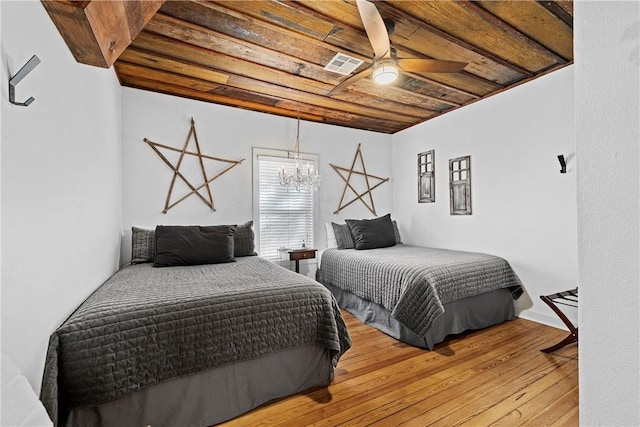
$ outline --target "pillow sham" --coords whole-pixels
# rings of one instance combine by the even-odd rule
[[[218,226],[157,226],[155,231],[156,241],[156,252],[153,267],[183,266],[235,262],[234,253],[234,243],[235,225],[222,225]]]
[[[402,242],[399,230],[396,220],[392,220],[393,228],[396,240],[396,244],[403,244],[403,242]]]
[[[155,234],[155,229],[147,229],[133,226],[132,229],[132,253],[131,264],[154,262],[156,252],[155,243],[156,239]],[[256,256],[255,247],[255,235],[253,229],[253,222],[252,220],[237,226],[234,236],[234,257]]]
[[[354,245],[357,250],[388,247],[396,245],[396,237],[391,219],[389,214],[375,219],[353,220],[347,219],[345,221],[349,228],[353,237]]]
[[[132,226],[132,241],[131,264],[135,264],[153,262],[155,255],[155,229],[148,229]]]
[[[325,223],[326,239],[327,245],[327,249],[334,248],[338,248],[338,246],[335,234],[332,223]]]
[[[255,235],[253,229],[253,222],[252,220],[237,226],[234,236],[234,257],[254,256],[258,254],[255,251]]]
[[[354,248],[354,243],[352,235],[350,230],[347,224],[338,224],[331,222],[332,226],[336,240],[337,248],[340,249],[350,249]]]

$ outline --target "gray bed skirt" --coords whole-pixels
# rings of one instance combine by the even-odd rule
[[[445,312],[435,320],[425,336],[419,336],[391,316],[391,312],[379,305],[359,297],[349,292],[333,286],[324,284],[334,295],[340,307],[348,311],[360,320],[380,330],[390,336],[401,341],[417,347],[433,350],[436,344],[440,343],[449,335],[460,333],[469,330],[481,329],[515,318],[515,313],[512,294],[508,289],[500,289],[454,301],[444,304]]]
[[[142,426],[158,427],[162,426],[201,427],[213,425],[236,417],[272,399],[290,395],[310,388],[329,384],[333,378],[333,368],[329,351],[318,343],[269,354],[259,358],[208,370],[197,374],[179,378],[158,384],[120,399],[94,407],[75,408],[65,422],[67,427],[87,427],[98,426],[107,427]]]

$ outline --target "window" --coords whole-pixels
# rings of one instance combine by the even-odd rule
[[[471,202],[471,196],[470,155],[449,160],[450,202],[450,215],[472,215]]]
[[[432,150],[424,152],[418,154],[418,203],[426,203],[435,202],[435,183],[434,162],[435,150]]]
[[[316,195],[314,189],[302,189],[298,191],[281,186],[278,177],[278,171],[284,167],[290,174],[295,171],[294,160],[288,157],[288,152],[284,151],[253,148],[254,198],[254,217],[257,244],[259,256],[273,261],[289,259],[286,250],[301,248],[303,243],[310,248],[314,247],[314,224]],[[316,170],[318,155],[303,154],[304,161],[312,164]]]

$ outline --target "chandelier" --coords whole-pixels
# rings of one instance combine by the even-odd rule
[[[299,192],[302,189],[312,189],[316,190],[321,182],[321,178],[317,171],[314,171],[314,166],[312,161],[304,161],[300,153],[300,141],[299,137],[300,131],[300,113],[298,110],[297,127],[297,132],[294,152],[288,152],[289,158],[294,159],[294,165],[295,173],[289,173],[283,165],[278,172],[280,185],[288,189],[294,189]]]

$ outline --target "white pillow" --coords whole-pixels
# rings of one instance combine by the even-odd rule
[[[327,245],[327,249],[332,248],[337,248],[338,246],[336,238],[333,227],[331,222],[327,222],[329,223],[325,223],[326,237]]]

